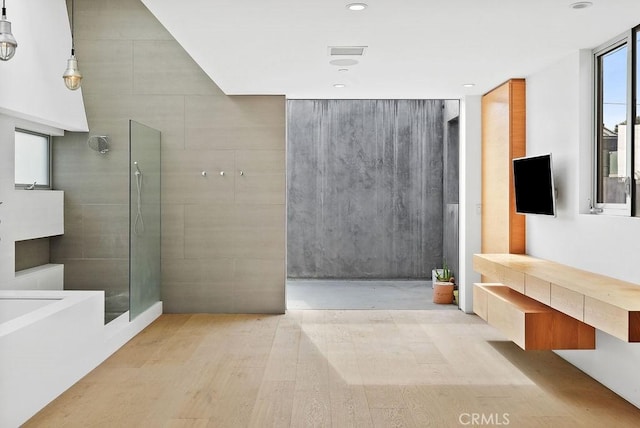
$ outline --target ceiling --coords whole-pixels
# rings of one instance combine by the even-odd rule
[[[573,0],[363,0],[370,6],[360,13],[346,9],[346,0],[141,0],[226,94],[283,94],[290,98],[433,98],[444,99],[484,93],[511,77],[526,77],[579,49],[591,49],[640,23],[640,0],[592,0],[593,7],[576,10],[569,6]],[[338,58],[359,60],[357,66],[339,67],[330,64],[329,46],[367,46],[362,57],[342,56]],[[338,83],[346,84],[343,88],[333,87]],[[476,84],[470,88],[462,87],[467,83]]]

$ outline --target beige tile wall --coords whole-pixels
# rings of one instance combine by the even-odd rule
[[[27,269],[49,263],[50,259],[50,238],[41,238],[15,242],[15,271]]]
[[[285,307],[285,101],[283,96],[226,96],[220,90],[138,0],[114,0],[106,2],[76,0],[76,52],[83,75],[83,95],[92,134],[109,134],[113,150],[103,158],[82,145],[87,135],[77,135],[55,140],[55,186],[66,191],[66,234],[52,244],[52,258],[70,264],[66,280],[70,287],[81,288],[98,271],[105,277],[122,283],[129,220],[123,207],[128,198],[128,120],[132,119],[162,131],[162,298],[166,312],[283,312]],[[103,278],[98,281],[101,287],[111,287]],[[85,286],[94,290],[95,284]]]

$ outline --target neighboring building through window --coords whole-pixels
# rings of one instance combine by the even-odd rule
[[[640,118],[637,113],[638,93],[638,67],[633,63],[634,57],[638,62],[638,51],[640,43],[640,32],[634,29],[594,51],[596,71],[596,152],[595,197],[596,205],[606,213],[624,215],[639,215],[635,195],[639,194],[640,172]],[[629,123],[635,124],[630,128]]]
[[[15,130],[15,186],[21,188],[51,189],[51,175],[50,171],[51,159],[50,136],[22,130]]]
[[[635,118],[634,123],[633,164],[633,193],[634,197],[633,210],[633,215],[640,218],[640,205],[639,201],[640,195],[640,122],[640,40],[640,27],[636,27],[634,33],[635,55],[636,62],[635,65],[634,84],[635,92],[633,95],[633,106],[632,117]]]

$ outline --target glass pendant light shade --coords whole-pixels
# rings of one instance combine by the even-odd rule
[[[71,3],[71,17],[70,21],[71,25],[71,40],[72,44],[71,51],[71,57],[67,61],[67,67],[63,74],[64,83],[69,90],[77,90],[81,85],[82,75],[78,68],[78,63],[75,57],[74,40],[74,1],[72,0]]]
[[[0,60],[7,61],[11,59],[14,55],[17,47],[17,43],[11,31],[11,22],[8,21],[6,15],[6,9],[4,5],[4,0],[3,0],[2,15],[0,19]]]
[[[64,82],[67,88],[71,90],[76,90],[81,86],[82,75],[79,70],[77,61],[72,50],[72,55],[67,61],[67,67],[63,75]]]

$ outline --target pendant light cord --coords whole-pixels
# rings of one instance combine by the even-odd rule
[[[71,31],[72,43],[71,54],[72,58],[75,54],[74,41],[74,0],[71,1],[72,4],[71,11]],[[4,3],[5,0],[3,0]]]
[[[3,18],[6,17],[6,13],[5,0],[3,0],[2,7],[2,16]]]

